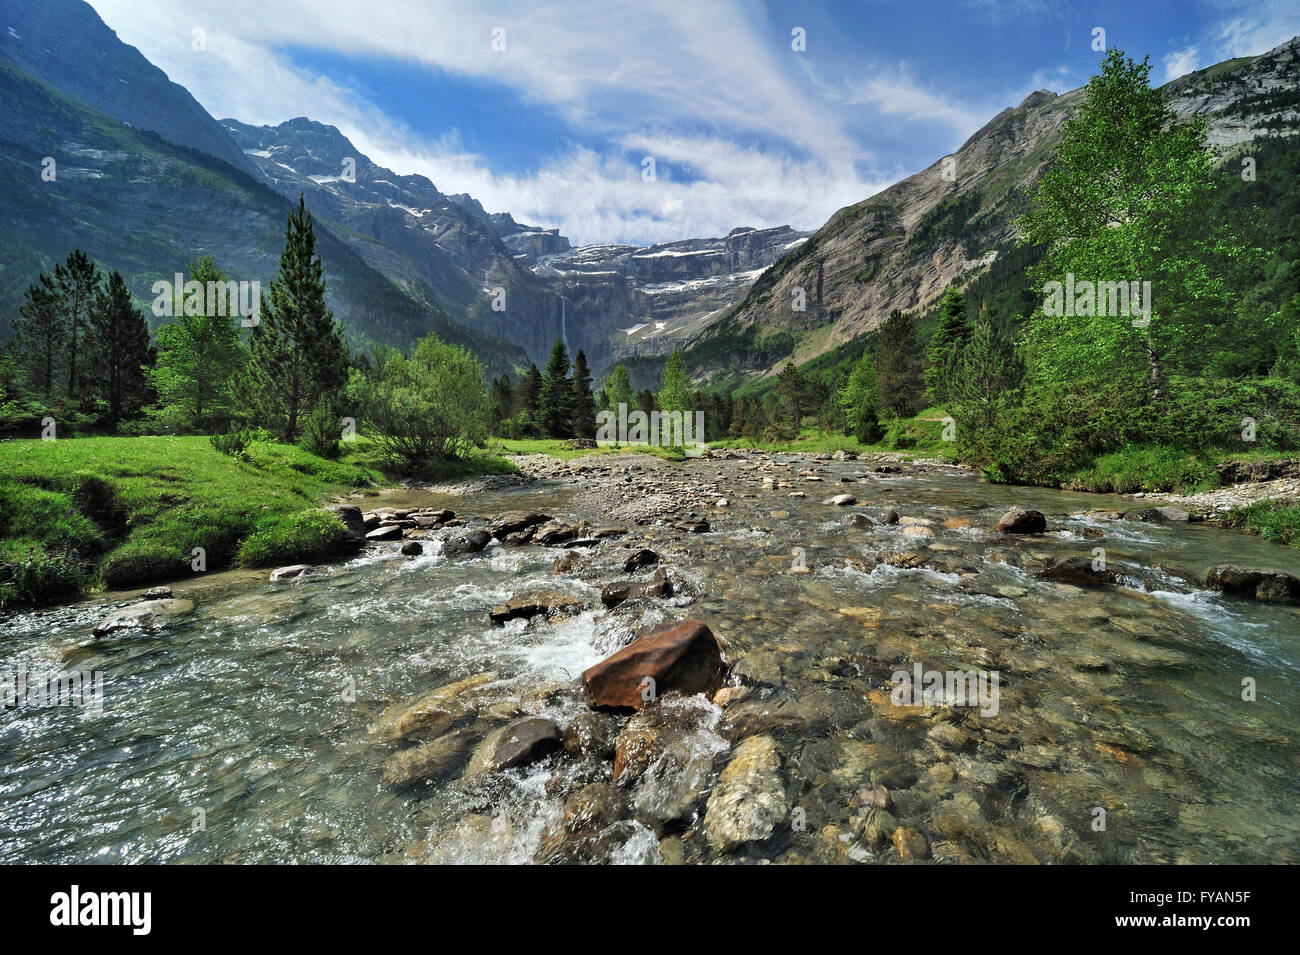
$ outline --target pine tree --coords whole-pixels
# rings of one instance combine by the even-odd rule
[[[568,379],[570,364],[567,351],[562,340],[557,340],[543,373],[538,405],[538,412],[542,429],[547,436],[555,438],[572,437],[572,386]]]
[[[41,273],[37,283],[30,286],[24,293],[24,301],[19,310],[20,317],[14,324],[13,350],[24,371],[26,386],[47,396],[53,394],[64,362],[68,331],[66,317],[59,306],[58,292],[51,278]]]
[[[1004,395],[1015,392],[1021,385],[1025,370],[1011,335],[991,319],[985,303],[981,309],[970,341],[963,351],[950,387],[953,417],[961,423],[964,430],[990,428],[996,425],[998,402]]]
[[[924,376],[932,401],[939,406],[949,401],[951,379],[957,370],[962,349],[970,339],[971,329],[966,317],[966,304],[964,294],[954,287],[949,287],[944,294],[939,307],[940,317],[939,324],[930,341],[927,353],[928,364]]]
[[[139,410],[146,398],[146,366],[152,363],[148,326],[143,312],[134,306],[131,295],[121,274],[115,269],[109,277],[107,285],[97,296],[87,324],[86,353],[89,381],[97,397],[104,399],[109,407],[108,422],[114,424]]]
[[[572,378],[572,416],[571,431],[574,437],[594,438],[596,430],[596,407],[591,388],[592,379],[585,354],[580,348],[574,360]]]
[[[67,327],[67,394],[72,399],[79,395],[85,370],[81,363],[81,347],[89,317],[102,283],[102,274],[86,254],[77,249],[68,256],[66,264],[57,264],[55,268],[54,285],[57,291],[58,303]]]
[[[882,409],[897,417],[911,416],[919,410],[924,389],[921,372],[922,352],[911,318],[896,308],[880,327],[876,355],[876,383]]]
[[[516,397],[508,374],[503,374],[497,378],[494,378],[491,384],[490,397],[492,412],[493,426],[498,427],[512,415]]]
[[[286,441],[296,440],[304,419],[322,399],[333,399],[347,383],[348,353],[339,327],[325,300],[326,285],[321,260],[316,257],[313,221],[301,196],[299,206],[289,217],[278,277],[271,283],[269,297],[263,302],[259,323],[253,327],[249,339],[248,373],[241,389],[250,417],[264,424]]]
[[[656,396],[656,402],[660,412],[693,411],[695,406],[694,393],[689,375],[685,367],[682,349],[676,349],[669,357],[665,365],[660,388]]]

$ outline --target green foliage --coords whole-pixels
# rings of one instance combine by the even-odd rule
[[[879,395],[876,387],[874,354],[866,353],[861,356],[853,366],[846,384],[836,395],[842,408],[847,432],[855,436],[858,441],[869,444],[880,440],[884,433],[878,417]]]
[[[923,392],[922,368],[923,356],[911,318],[900,310],[894,310],[878,330],[878,342],[875,357],[875,377],[880,409],[895,417],[909,417],[921,407]]]
[[[1246,506],[1234,509],[1225,515],[1222,522],[1227,526],[1240,527],[1273,542],[1300,548],[1300,507],[1286,505],[1279,501],[1264,500]]]
[[[596,405],[591,388],[592,378],[584,351],[579,350],[575,358],[572,377],[571,418],[571,432],[574,437],[587,438],[594,438],[596,431]]]
[[[360,432],[374,439],[387,460],[414,472],[433,464],[461,458],[486,439],[491,421],[488,397],[482,383],[482,366],[460,346],[447,345],[431,335],[419,341],[410,359],[398,354],[388,355],[370,377],[354,369],[347,391],[348,406],[355,409]]]
[[[665,365],[661,384],[655,400],[658,408],[661,412],[690,411],[695,410],[695,396],[693,386],[686,367],[682,350],[677,348],[669,357]]]
[[[243,541],[239,548],[236,561],[239,565],[252,567],[280,565],[293,562],[308,562],[324,560],[347,553],[350,548],[346,529],[335,514],[321,510],[313,510],[300,513],[276,516],[260,523],[257,530]]]
[[[259,321],[249,335],[247,371],[239,389],[246,416],[287,441],[297,440],[305,419],[322,399],[337,396],[348,380],[348,355],[341,331],[326,303],[323,264],[315,254],[315,236],[312,218],[301,197],[297,211],[289,215],[279,272],[262,307]]]
[[[945,292],[940,304],[940,319],[938,327],[930,340],[927,353],[927,365],[924,376],[931,400],[938,404],[944,404],[948,401],[951,383],[959,365],[961,353],[971,336],[971,327],[966,317],[966,301],[961,291],[954,287],[949,287]]]
[[[1054,161],[1034,189],[1031,209],[1022,221],[1026,243],[1042,245],[1046,250],[1032,277],[1041,284],[1065,281],[1150,283],[1152,314],[1135,318],[1133,314],[1065,314],[1069,311],[1108,311],[1099,305],[1069,309],[1061,299],[1035,310],[1024,328],[1037,379],[1121,377],[1146,380],[1151,395],[1158,395],[1168,374],[1197,370],[1211,340],[1240,336],[1233,288],[1240,286],[1242,266],[1260,254],[1238,237],[1228,223],[1204,221],[1204,211],[1221,185],[1212,174],[1212,156],[1205,147],[1205,121],[1177,122],[1162,94],[1149,87],[1149,62],[1135,63],[1113,49],[1088,85],[1085,101],[1067,124]]]
[[[160,326],[156,333],[157,360],[147,376],[159,402],[149,412],[151,420],[160,431],[192,433],[225,427],[234,412],[234,382],[245,366],[246,352],[240,341],[240,318],[235,314],[218,315],[215,301],[212,315],[207,314],[207,299],[205,295],[177,296],[172,306],[173,320]],[[226,282],[227,276],[217,268],[212,257],[205,257],[189,265],[189,280],[206,287],[208,282]]]
[[[316,456],[332,460],[339,458],[341,451],[341,420],[336,409],[336,401],[323,397],[304,421],[302,434],[298,442],[299,447]]]
[[[110,586],[129,586],[192,574],[193,548],[204,549],[208,571],[230,564],[244,539],[282,517],[315,508],[322,497],[374,482],[375,474],[350,464],[323,460],[292,446],[249,440],[240,456],[222,454],[204,437],[98,437],[76,439],[11,441],[0,444],[0,536],[5,542],[3,560],[15,565],[0,569],[0,587],[7,602],[26,603],[75,598],[81,587],[97,579]],[[62,582],[57,593],[45,586],[48,581]]]
[[[568,378],[570,364],[568,354],[563,341],[557,340],[553,348],[543,375],[538,400],[538,417],[543,433],[551,437],[572,437],[573,390]]]
[[[87,321],[87,375],[92,393],[104,400],[108,407],[107,424],[114,425],[125,417],[134,416],[145,403],[147,393],[146,370],[153,360],[148,326],[143,312],[135,307],[122,275],[114,269],[106,285],[97,295]]]
[[[920,218],[909,236],[907,246],[909,250],[917,251],[930,249],[946,241],[961,241],[970,245],[966,250],[967,257],[973,257],[977,250],[971,244],[976,233],[970,226],[970,219],[980,210],[982,199],[978,189],[947,197]]]
[[[613,368],[603,389],[606,396],[605,408],[617,412],[620,404],[628,405],[629,411],[634,403],[635,399],[627,366],[620,363]]]

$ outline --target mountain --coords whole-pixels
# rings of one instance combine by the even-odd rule
[[[1085,96],[1082,88],[1060,95],[1041,90],[996,116],[949,157],[859,203],[837,211],[823,227],[756,278],[742,301],[694,336],[687,350],[688,365],[701,380],[734,385],[771,375],[790,358],[800,365],[847,345],[877,327],[894,308],[920,312],[933,305],[950,283],[975,281],[994,272],[1011,257],[1022,271],[1027,250],[1017,249],[1015,219],[1024,211],[1027,192],[1042,172],[1062,134],[1063,124]],[[1256,138],[1294,136],[1300,129],[1300,78],[1297,37],[1263,55],[1227,61],[1175,80],[1162,88],[1179,118],[1203,116],[1208,123],[1208,142],[1222,159]],[[801,312],[793,306],[801,296],[806,306]]]
[[[0,51],[0,336],[6,338],[26,287],[75,248],[81,248],[103,267],[121,271],[138,302],[151,304],[153,282],[168,280],[194,258],[210,253],[234,280],[260,280],[264,289],[276,272],[291,201],[255,178],[257,171],[227,132],[178,86],[153,82],[163,75],[118,40],[85,4],[56,0],[50,5],[60,16],[22,16],[27,6],[0,0],[5,40]],[[329,303],[344,324],[355,348],[380,343],[403,347],[431,330],[476,352],[491,371],[511,370],[527,360],[521,349],[452,321],[423,282],[398,282],[366,263],[325,215],[319,218],[318,251],[325,263]],[[85,54],[83,59],[129,66],[150,82],[114,84],[134,93],[96,96],[103,109],[87,104],[71,91],[94,85],[90,68],[49,52],[62,44]],[[151,97],[176,104],[177,115],[159,124],[167,134],[206,143],[233,155],[240,165],[123,118],[147,116]],[[44,78],[29,73],[17,61],[40,63]],[[45,177],[46,158],[54,160],[52,180]]]
[[[253,172],[239,148],[185,88],[173,82],[135,48],[122,42],[90,6],[80,0],[0,0],[0,56],[29,76],[98,111],[134,127],[152,131],[173,142],[210,154],[246,172]]]
[[[335,127],[298,117],[275,126],[252,127],[229,118],[221,122],[269,186],[287,196],[306,195],[310,207],[345,227],[343,236],[366,262],[402,284],[423,282],[449,315],[475,329],[519,344],[540,367],[557,338],[564,338],[571,353],[582,348],[598,373],[614,361],[631,354],[662,354],[705,326],[700,324],[738,301],[761,270],[807,237],[784,226],[772,229],[737,228],[723,238],[686,240],[643,248],[624,245],[591,245],[574,249],[558,230],[520,224],[509,213],[488,213],[477,200],[466,194],[444,194],[425,176],[399,174],[368,159]],[[503,288],[505,309],[492,309],[492,289]]]

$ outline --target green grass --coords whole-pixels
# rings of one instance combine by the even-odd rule
[[[1100,456],[1088,467],[1070,476],[1063,484],[1066,488],[1103,493],[1171,492],[1194,493],[1219,487],[1216,465],[1221,455],[1201,454],[1169,446],[1131,446]]]
[[[319,559],[340,552],[342,538],[336,518],[318,510],[323,499],[349,489],[373,484],[381,477],[374,468],[348,460],[328,461],[289,445],[255,441],[239,456],[218,453],[205,436],[188,437],[99,437],[1,443],[0,453],[0,606],[75,598],[85,587],[139,585],[190,574],[195,548],[203,549],[208,571],[236,563],[256,565],[282,560]]]
[[[1231,511],[1221,520],[1226,526],[1241,527],[1268,540],[1300,549],[1300,506],[1281,506],[1273,500],[1264,500]]]
[[[897,419],[885,423],[885,434],[879,442],[865,445],[852,436],[809,427],[801,429],[798,437],[790,440],[766,441],[742,437],[709,442],[710,448],[756,448],[767,451],[793,453],[833,453],[840,450],[853,453],[900,452],[904,458],[943,458],[956,461],[955,444],[943,440],[943,412],[927,411],[913,418]]]

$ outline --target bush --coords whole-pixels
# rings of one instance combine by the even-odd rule
[[[247,460],[247,450],[250,444],[256,441],[271,441],[273,436],[269,432],[261,428],[242,430],[233,430],[223,435],[215,434],[210,436],[209,440],[214,448],[221,453]]]
[[[288,515],[280,515],[266,520],[240,545],[236,560],[241,566],[256,567],[322,560],[342,555],[351,548],[345,527],[335,514],[320,509]]]
[[[331,460],[337,459],[341,455],[340,430],[338,426],[340,420],[331,404],[326,401],[320,401],[303,423],[303,428],[298,446],[312,454]]]
[[[482,366],[463,348],[445,344],[432,335],[420,340],[410,360],[399,354],[388,356],[372,378],[354,369],[348,388],[348,399],[357,410],[361,430],[374,439],[384,456],[414,472],[433,462],[445,462],[465,456],[488,437],[491,407],[482,379]]]

